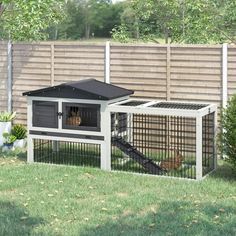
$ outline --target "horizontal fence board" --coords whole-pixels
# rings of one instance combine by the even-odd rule
[[[66,64],[64,65],[69,64],[81,64],[79,63],[86,64],[84,63],[89,64],[93,64],[98,65],[99,63],[99,65],[104,63],[104,58],[96,58],[96,60],[89,58],[76,58],[78,59],[72,58],[74,59],[70,58],[55,58],[54,61],[55,63]]]
[[[172,69],[174,67],[183,68],[184,67],[193,68],[209,68],[207,69],[214,68],[221,69],[221,63],[219,62],[212,62],[212,61],[207,63],[203,61],[184,61],[186,62],[182,61],[171,61],[171,65]]]

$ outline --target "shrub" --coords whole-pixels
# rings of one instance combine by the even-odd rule
[[[16,112],[11,113],[13,112],[8,112],[4,111],[6,112],[1,112],[0,115],[0,122],[8,122],[14,119],[16,115]]]
[[[9,133],[5,132],[4,131],[3,136],[4,140],[3,141],[4,144],[13,144],[15,142],[16,138],[15,136]]]
[[[12,134],[18,139],[22,139],[26,138],[27,129],[26,129],[24,125],[20,124],[15,124],[17,125],[14,125],[11,131]]]
[[[234,94],[228,102],[227,107],[223,109],[221,118],[222,130],[220,137],[220,146],[222,154],[226,156],[226,160],[231,163],[234,167],[236,170],[236,94]]]

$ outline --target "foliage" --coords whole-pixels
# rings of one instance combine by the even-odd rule
[[[16,140],[17,139],[16,136],[13,135],[9,133],[5,132],[1,135],[3,135],[3,143],[6,144],[13,144]]]
[[[236,94],[234,94],[228,102],[227,107],[227,108],[223,110],[221,119],[222,129],[223,130],[221,134],[220,141],[222,142],[221,146],[221,150],[224,155],[226,155],[226,160],[231,163],[234,167],[236,170]]]
[[[1,37],[9,38],[13,40],[21,41],[28,40],[39,40],[44,39],[48,36],[45,33],[45,29],[49,26],[53,24],[57,24],[62,17],[63,13],[62,8],[65,0],[45,0],[41,1],[35,0],[2,0],[0,4],[0,20],[4,33]]]
[[[16,116],[16,112],[8,112],[4,111],[6,112],[1,112],[0,115],[0,122],[8,122],[12,121],[15,117]]]
[[[22,139],[26,138],[27,130],[24,125],[20,124],[15,124],[17,125],[14,125],[11,131],[12,134],[18,139]]]
[[[165,38],[166,43],[172,42],[195,43],[220,42],[225,41],[235,42],[234,38],[236,34],[235,30],[236,20],[236,1],[226,0],[222,1],[218,0],[194,0],[196,1],[188,0],[149,0],[145,1],[141,0],[131,0],[129,6],[129,17],[134,19],[133,20],[135,27],[131,28],[129,21],[123,22],[129,30],[129,34],[138,36],[141,39],[145,39],[154,40],[159,37]],[[119,34],[123,34],[121,30]]]
[[[57,26],[50,29],[50,35],[51,39],[75,39],[95,37],[110,37],[110,32],[115,26],[120,24],[120,16],[123,10],[123,4],[112,4],[110,0],[68,0],[65,6],[65,12],[66,16],[62,22]]]
[[[121,26],[115,26],[117,27],[113,28],[111,32],[112,34],[113,39],[123,43],[126,43],[130,41],[131,36],[129,31],[126,25],[124,24],[119,25]]]

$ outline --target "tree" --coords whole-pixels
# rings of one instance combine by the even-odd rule
[[[166,43],[176,42],[178,43],[182,42],[187,43],[207,43],[211,41],[220,42],[227,40],[234,43],[236,20],[236,1],[228,0],[164,0],[130,0],[129,5],[135,17],[134,17],[139,33],[139,38],[144,39],[155,40],[159,37],[164,38]],[[125,24],[126,28],[130,30],[129,24]],[[130,34],[125,35],[134,35]]]
[[[1,37],[6,39],[9,38],[13,40],[21,41],[26,40],[36,40],[45,39],[47,36],[45,31],[50,25],[55,24],[59,22],[63,15],[63,10],[64,0],[9,0],[0,0],[0,21],[2,28],[3,32]]]
[[[110,0],[69,0],[65,6],[66,17],[64,19],[57,27],[57,30],[51,28],[51,32],[57,32],[58,30],[58,39],[73,39],[88,38],[92,36],[99,37],[110,37],[110,32],[116,25],[120,24],[120,16],[123,10],[123,4],[112,4]],[[57,38],[54,33],[54,37],[52,33],[51,36],[53,39]]]

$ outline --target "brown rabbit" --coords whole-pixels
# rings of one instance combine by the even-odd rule
[[[181,165],[183,160],[183,156],[179,153],[179,150],[175,150],[175,154],[174,158],[169,158],[163,161],[161,161],[160,166],[162,169],[168,171],[174,169],[178,169]]]
[[[80,118],[79,114],[77,114],[74,112],[72,112],[72,116],[66,119],[66,124],[68,125],[79,126],[81,123],[81,116]]]

